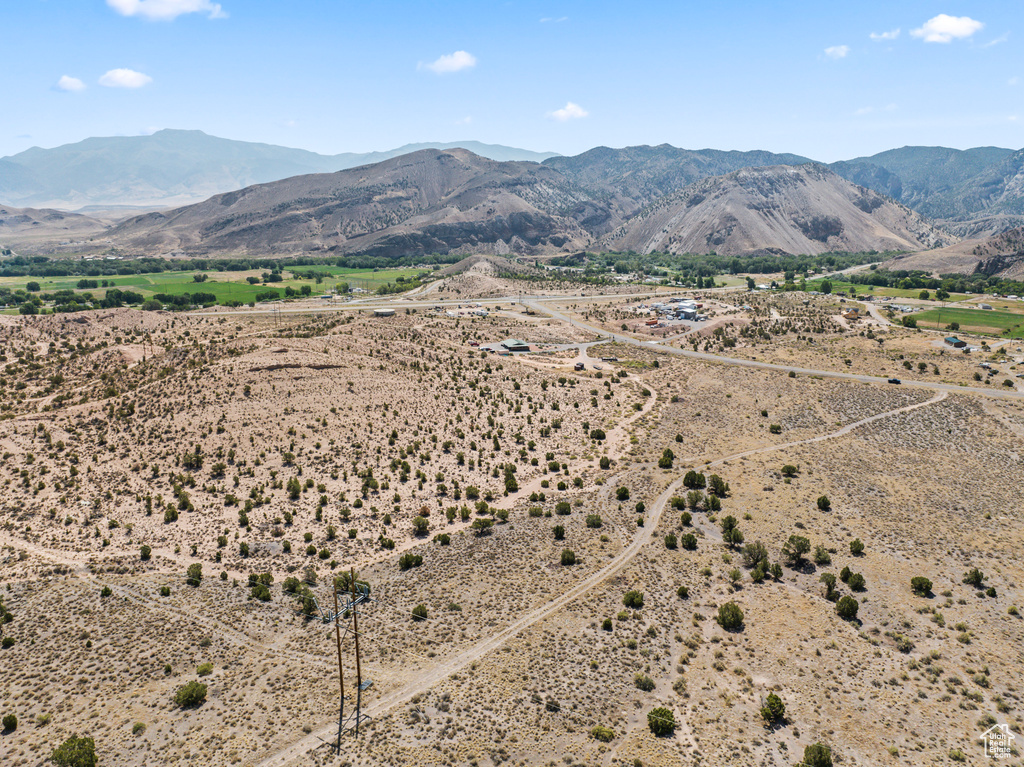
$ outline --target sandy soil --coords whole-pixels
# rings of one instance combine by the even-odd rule
[[[793,765],[810,742],[827,742],[838,765],[983,763],[978,735],[995,721],[1021,732],[1021,547],[1024,542],[1024,404],[1014,401],[712,364],[622,343],[594,345],[595,333],[546,317],[500,314],[459,320],[412,308],[384,319],[346,310],[314,316],[166,314],[122,310],[56,317],[0,318],[0,452],[0,596],[14,618],[1,629],[15,644],[1,651],[0,708],[18,715],[18,729],[0,735],[5,765],[39,765],[72,732],[93,736],[103,765],[469,765]],[[973,380],[974,358],[940,353],[926,333],[837,321],[834,302],[712,293],[714,329],[676,342],[726,355],[998,388]],[[327,605],[332,576],[352,566],[373,586],[375,598],[358,617],[368,721],[333,754],[338,698],[334,633],[281,588],[286,577],[298,577]],[[637,299],[565,299],[558,307],[617,333]],[[782,570],[757,583],[740,547],[723,543],[722,522],[727,517]],[[838,580],[835,590],[858,600],[857,620],[841,620],[820,579],[845,567],[864,576],[865,591]],[[550,352],[498,357],[468,345],[518,336]],[[689,470],[722,476],[730,490],[716,501],[683,485]],[[177,687],[197,678],[209,685],[205,704],[185,710],[172,703]],[[673,711],[678,726],[669,738],[652,735],[646,716],[657,705]],[[758,711],[770,691],[786,703],[786,720],[766,728]],[[714,618],[730,600],[745,614],[742,630],[723,630]],[[792,567],[782,549],[792,534],[809,539],[807,559]],[[271,573],[270,601],[257,600],[246,582],[251,573]],[[350,712],[355,675],[352,633],[343,642]],[[961,581],[976,566],[994,597]],[[914,595],[909,580],[920,574],[932,580],[931,594]],[[190,564],[203,565],[200,586],[184,581]],[[629,590],[643,592],[642,609],[622,603]],[[405,553],[423,556],[419,566],[399,567]],[[597,725],[613,730],[608,743],[591,735]]]

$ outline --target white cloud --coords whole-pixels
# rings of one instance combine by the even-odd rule
[[[441,56],[433,62],[425,64],[421,62],[417,65],[419,69],[427,69],[437,74],[444,74],[457,72],[466,69],[474,67],[477,63],[476,57],[466,51],[461,50]]]
[[[567,21],[568,17],[565,16],[556,18],[552,17],[545,17],[540,19],[540,23],[559,23]]]
[[[897,39],[901,32],[900,27],[892,30],[880,33],[876,33],[874,32],[870,33],[870,39],[874,41],[889,41]]]
[[[55,86],[60,90],[70,92],[77,92],[85,90],[86,86],[84,82],[77,78],[66,75],[62,75]]]
[[[548,116],[558,121],[564,122],[574,119],[580,119],[588,116],[589,112],[584,109],[576,103],[570,101],[562,108],[551,112]]]
[[[140,16],[146,19],[168,21],[176,18],[181,15],[193,13],[205,13],[212,19],[228,17],[221,6],[209,0],[107,0],[107,5],[125,17]]]
[[[966,16],[956,17],[944,14],[940,14],[925,22],[920,28],[911,30],[910,34],[914,37],[922,39],[926,42],[935,43],[948,43],[955,39],[968,38],[986,26],[981,22]]]
[[[473,120],[472,116],[465,116],[465,117],[458,119],[453,123],[456,125],[467,125],[471,124]]]
[[[873,106],[867,106],[859,108],[853,113],[857,116],[862,116],[878,112],[892,112],[898,110],[898,105],[894,103],[890,103],[883,107],[877,108]]]
[[[106,72],[99,80],[99,84],[106,87],[136,89],[144,86],[152,82],[152,78],[140,72],[124,68],[118,68]]]
[[[831,46],[825,49],[824,52],[826,56],[834,60],[845,58],[849,54],[850,48],[846,45],[840,45],[836,46]]]
[[[1012,87],[1018,85],[1020,79],[1016,76],[1012,76],[1007,82],[1007,84]]]
[[[1008,32],[984,44],[982,47],[986,48],[995,46],[1008,41],[1009,37],[1009,32]]]

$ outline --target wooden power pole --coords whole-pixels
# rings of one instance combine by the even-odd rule
[[[358,736],[359,725],[361,714],[361,697],[362,687],[358,621],[358,611],[355,605],[357,599],[354,566],[350,570],[350,583],[353,605],[352,611],[353,621],[353,629],[355,646],[357,681],[357,696],[355,720],[355,732]]]
[[[338,661],[338,671],[340,690],[339,716],[338,731],[337,748],[340,754],[341,739],[344,723],[344,686],[340,624],[338,618],[338,607],[337,588],[332,579],[333,590],[336,638]]]

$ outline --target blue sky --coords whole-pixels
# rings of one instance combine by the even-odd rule
[[[0,71],[0,155],[105,135],[136,135],[162,128],[198,129],[223,137],[300,147],[324,153],[381,150],[412,142],[468,139],[571,154],[596,146],[670,143],[679,147],[787,151],[829,162],[910,144],[1024,148],[1024,7],[1016,0],[993,2],[797,2],[617,2],[554,0],[487,2],[360,0],[3,0],[4,64]]]

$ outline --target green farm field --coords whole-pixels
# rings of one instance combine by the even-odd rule
[[[23,277],[0,279],[0,286],[12,290],[25,289],[29,282],[39,282],[41,293],[70,290],[82,293],[88,292],[98,297],[105,295],[106,289],[102,285],[138,292],[148,299],[156,294],[179,295],[202,292],[215,295],[219,301],[252,301],[258,293],[276,289],[284,297],[286,286],[299,291],[303,285],[309,285],[314,296],[333,289],[340,282],[372,292],[389,283],[395,283],[400,277],[411,281],[423,271],[416,269],[394,269],[390,270],[354,269],[326,266],[302,267],[303,272],[311,270],[324,276],[319,284],[315,279],[301,279],[288,269],[283,272],[284,280],[279,282],[248,284],[247,277],[260,277],[262,270],[238,271],[206,271],[207,279],[197,283],[192,277],[193,272],[166,272],[119,276],[35,278]],[[95,280],[100,286],[96,288],[80,289],[76,286],[83,279]]]
[[[942,309],[933,309],[913,314],[918,326],[922,328],[944,330],[950,323],[957,322],[961,331],[1015,338],[1024,338],[1024,313],[1014,313],[1002,311],[946,307]]]
[[[831,280],[834,293],[842,291],[849,292],[853,290],[859,295],[870,295],[886,297],[918,299],[922,289],[901,289],[858,284],[843,281]],[[951,293],[946,303],[963,301],[972,297],[968,294],[958,293]],[[807,283],[808,290],[820,290],[822,280],[816,279]],[[929,291],[930,295],[934,296],[934,291]]]

